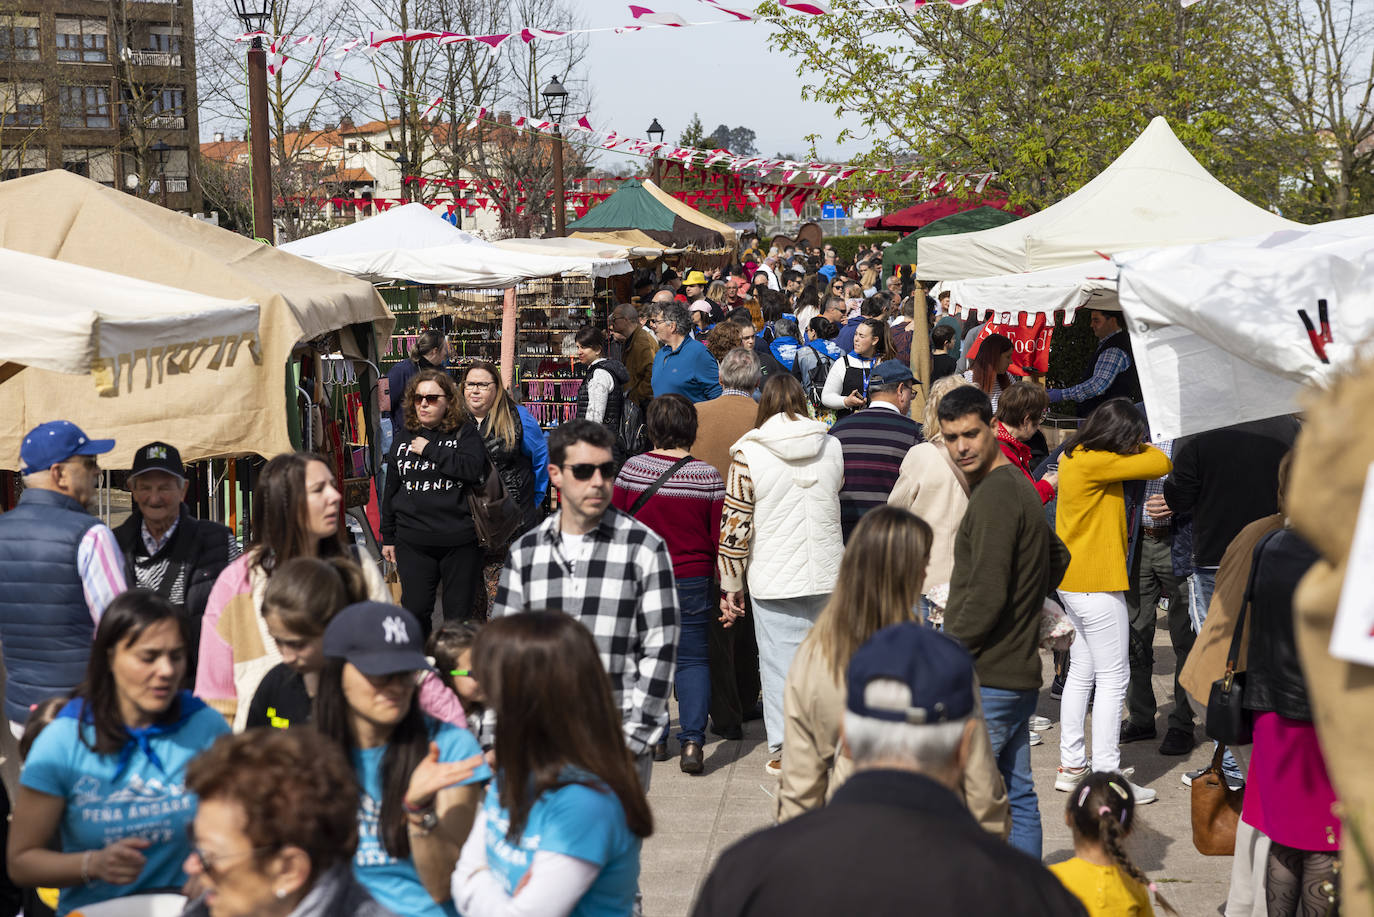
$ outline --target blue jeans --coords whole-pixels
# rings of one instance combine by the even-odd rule
[[[980,695],[992,751],[1007,788],[1012,821],[1009,843],[1039,861],[1042,857],[1043,840],[1041,818],[1031,770],[1028,720],[1035,712],[1039,692],[1032,690],[1020,691],[999,689],[981,686]]]
[[[1200,632],[1205,621],[1215,585],[1218,567],[1195,567],[1188,582],[1189,594],[1189,611],[1195,634]],[[1223,755],[1222,766],[1223,773],[1234,780],[1243,781],[1244,776],[1232,752],[1228,749]]]
[[[711,579],[707,577],[687,577],[676,580],[680,619],[680,633],[677,655],[675,683],[679,707],[679,741],[703,744],[710,702],[710,683],[708,642],[711,607]]]
[[[828,600],[828,594],[793,598],[777,599],[751,598],[759,652],[765,726],[770,753],[775,755],[781,751],[784,733],[783,697],[787,675],[796,652]]]

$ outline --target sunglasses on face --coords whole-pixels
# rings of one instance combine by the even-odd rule
[[[613,461],[599,464],[581,463],[561,466],[571,472],[572,476],[579,481],[589,481],[595,472],[599,471],[603,479],[610,480],[615,476],[616,466]]]
[[[442,394],[426,394],[416,393],[412,399],[415,404],[421,404],[432,405],[436,404],[441,400],[447,397]]]

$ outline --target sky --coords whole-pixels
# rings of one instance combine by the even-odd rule
[[[841,158],[862,148],[862,142],[852,141],[840,147],[834,140],[846,123],[835,117],[832,108],[800,98],[804,80],[794,58],[768,48],[767,40],[773,28],[765,23],[732,21],[704,27],[646,29],[637,33],[591,33],[582,73],[573,76],[588,79],[594,97],[592,123],[599,129],[640,138],[655,117],[665,130],[665,140],[676,142],[695,112],[708,133],[720,124],[752,128],[760,155],[779,153],[806,156],[806,135],[821,134],[818,150],[824,159]],[[579,0],[577,6],[587,28],[635,24],[626,0]],[[724,20],[730,17],[713,12],[708,3],[689,0],[636,0],[637,5],[678,14],[690,22]],[[739,8],[749,11],[755,3],[745,2]],[[606,164],[617,162],[614,154],[608,154]],[[850,126],[859,127],[856,117],[849,119]]]

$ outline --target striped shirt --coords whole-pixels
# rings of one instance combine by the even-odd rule
[[[838,421],[829,432],[841,442],[844,458],[844,480],[839,494],[843,534],[846,542],[861,517],[870,510],[886,503],[896,484],[903,459],[911,448],[923,441],[920,425],[897,411],[896,406],[876,401],[871,407],[856,412]]]
[[[113,532],[102,523],[89,528],[78,545],[77,562],[78,572],[82,582],[84,596],[94,623],[98,625],[106,608],[114,598],[127,589],[124,573],[124,561]]]
[[[672,558],[675,578],[710,577],[714,571],[721,515],[725,494],[724,483],[718,471],[708,463],[693,458],[662,485],[634,516],[665,540]],[[675,457],[651,452],[629,459],[622,467],[615,481],[612,501],[614,506],[628,513],[646,489],[679,460]]]

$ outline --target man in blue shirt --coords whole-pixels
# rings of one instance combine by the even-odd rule
[[[717,363],[703,344],[690,336],[692,325],[687,309],[680,303],[664,304],[658,317],[650,321],[655,334],[662,345],[653,359],[652,387],[655,398],[670,393],[677,393],[696,403],[707,401],[720,397],[722,390],[719,380]]]

